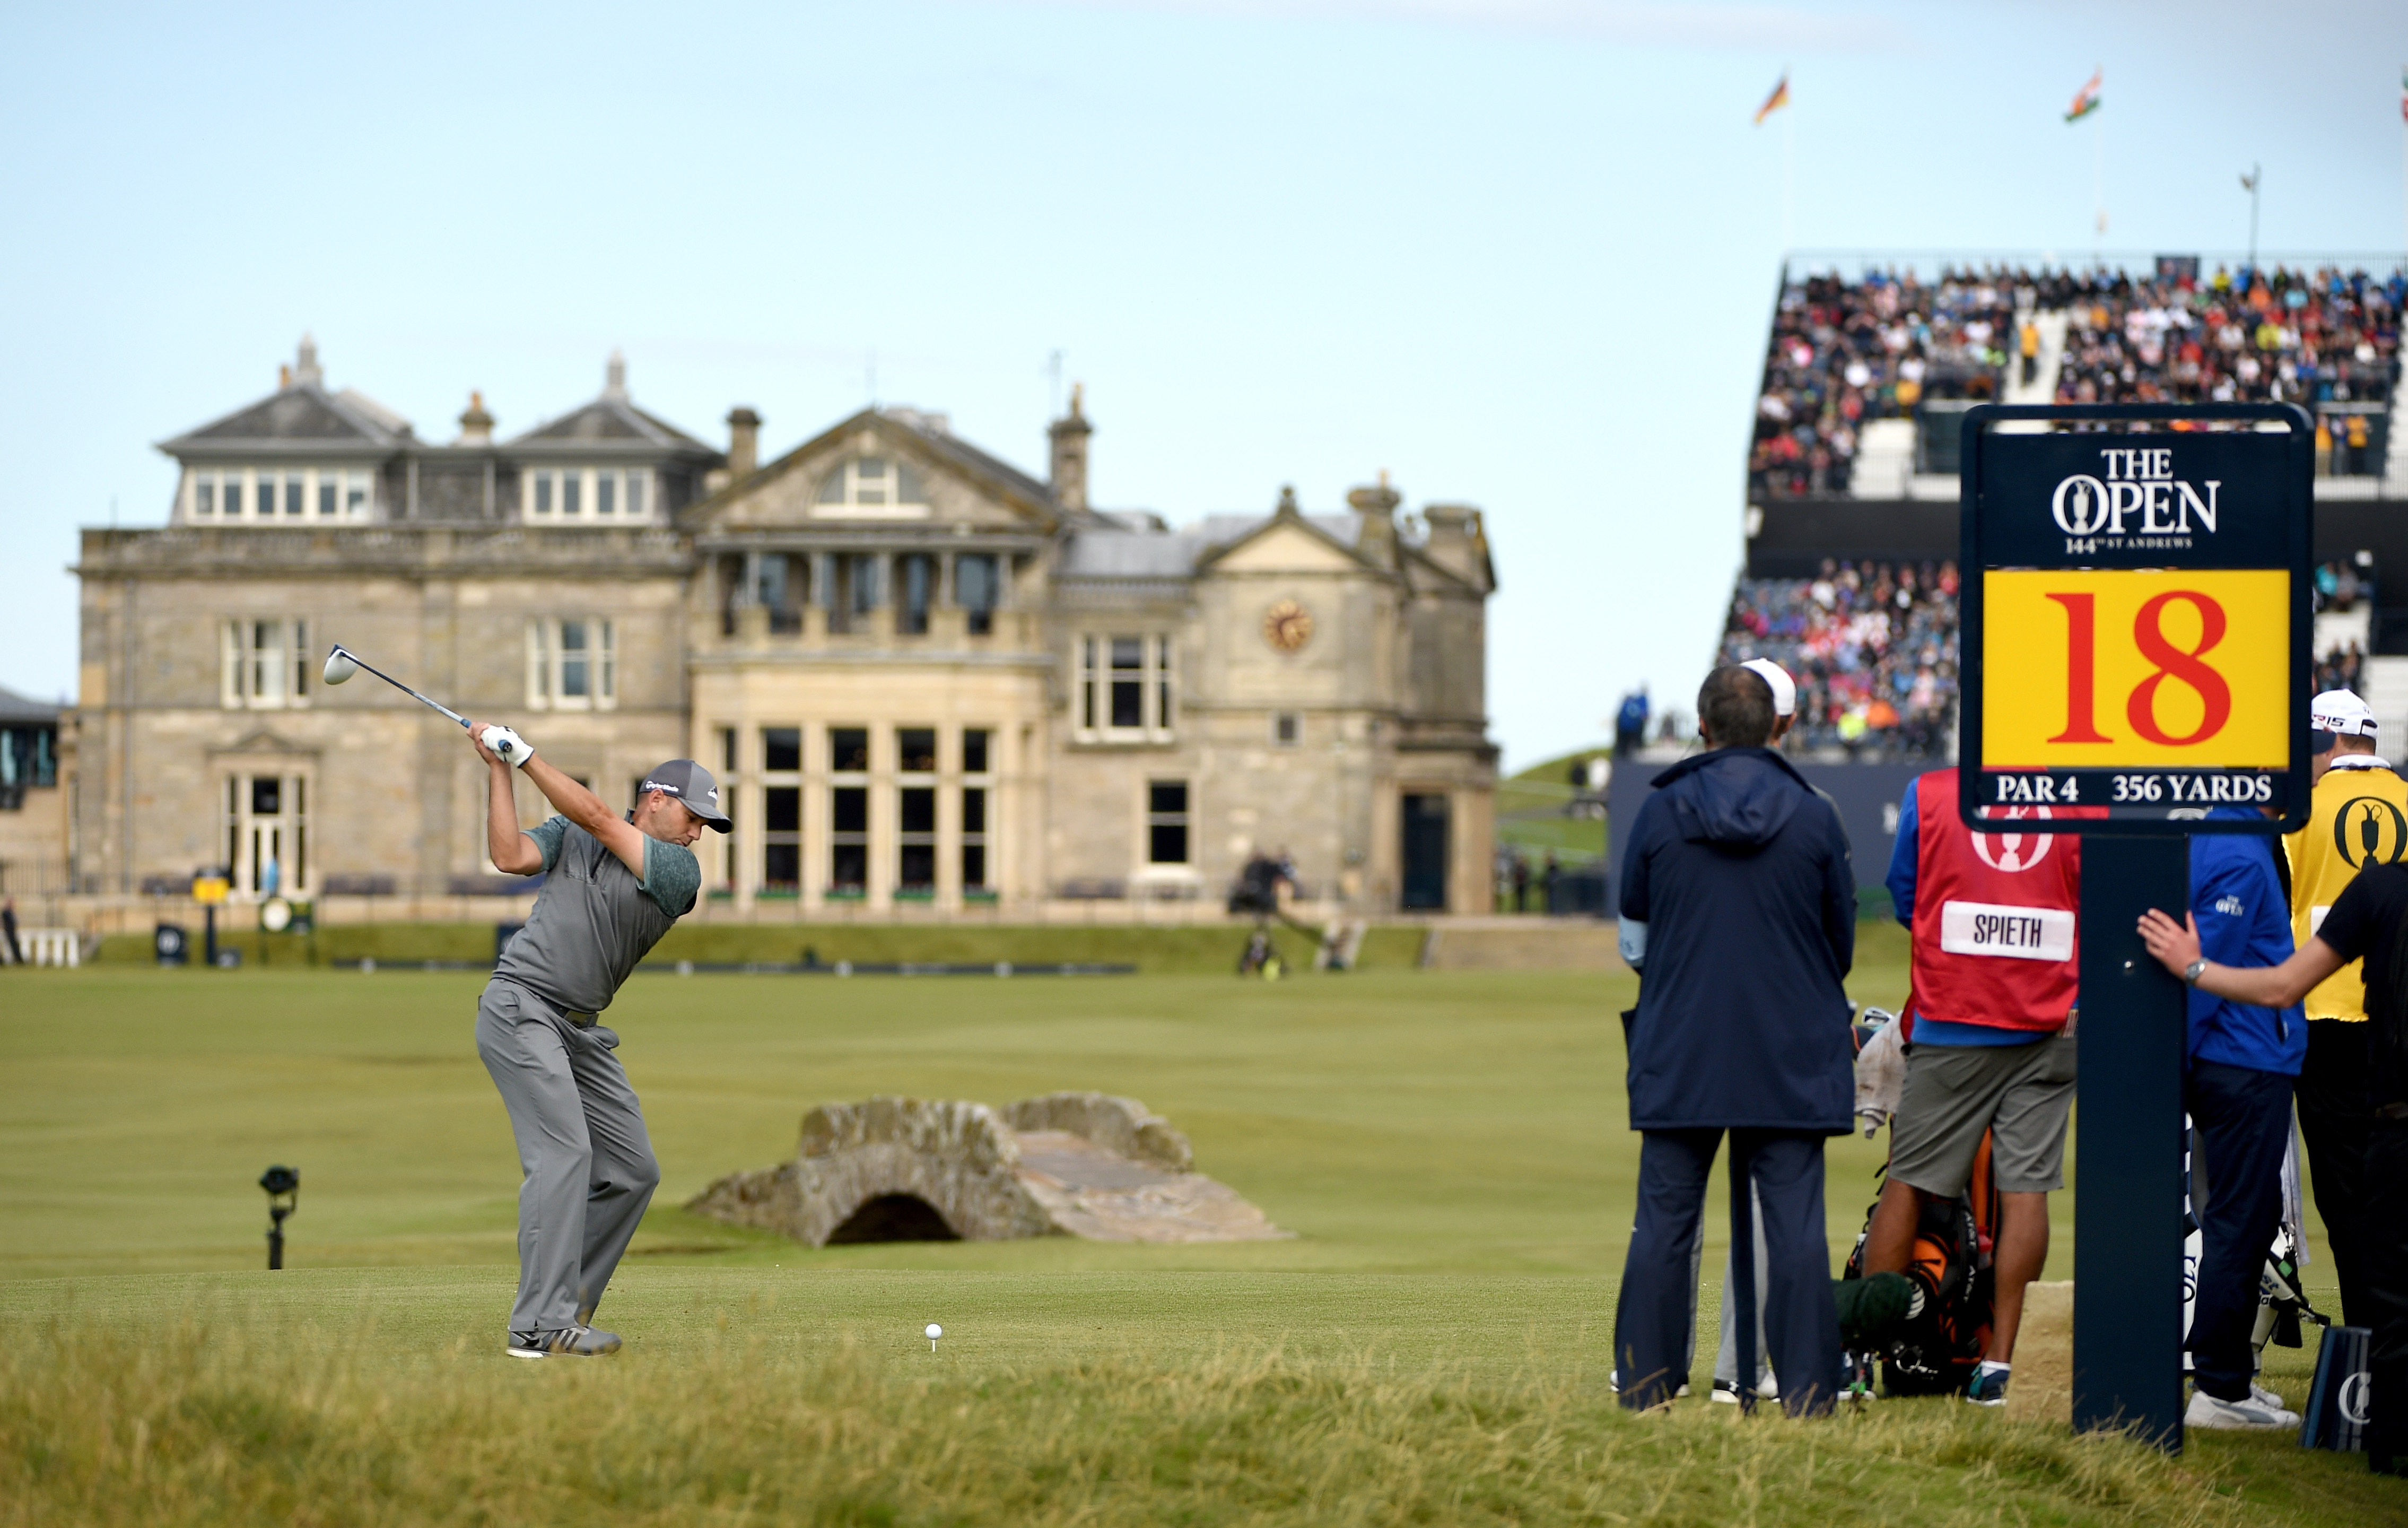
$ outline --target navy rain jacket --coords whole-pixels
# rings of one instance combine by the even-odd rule
[[[1851,1130],[1853,1072],[1849,1002],[1841,985],[1852,965],[1856,900],[1849,843],[1837,810],[1774,751],[1761,747],[1716,749],[1684,760],[1656,778],[1632,826],[1624,853],[1619,908],[1625,923],[1644,924],[1641,992],[1629,1035],[1629,1114],[1633,1129],[1756,1128],[1842,1134]]]

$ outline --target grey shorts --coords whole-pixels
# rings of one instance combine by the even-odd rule
[[[1899,1111],[1893,1122],[1889,1176],[1938,1196],[1955,1196],[1967,1187],[1985,1129],[1993,1132],[1993,1164],[2000,1192],[2043,1192],[2062,1188],[2063,1146],[2077,1074],[2076,1040],[2068,1033],[2006,1047],[1910,1045]]]

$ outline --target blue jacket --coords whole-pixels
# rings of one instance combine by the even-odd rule
[[[1624,854],[1619,912],[1641,951],[1641,988],[1629,1040],[1629,1113],[1633,1129],[1763,1128],[1840,1134],[1850,1131],[1853,1088],[1850,1005],[1841,985],[1853,960],[1856,891],[1848,841],[1837,811],[1778,754],[1765,748],[1727,748],[1690,757],[1657,777],[1632,825]]]
[[[2274,865],[2271,834],[2202,834],[2190,838],[2191,901],[2205,959],[2233,967],[2278,965],[2295,951],[2290,916]],[[2191,1060],[2296,1076],[2300,1073],[2307,1044],[2307,1029],[2301,1005],[2280,1010],[2240,1003],[2194,988],[2188,993],[2188,1052]],[[2248,807],[2226,806],[2210,810],[2211,818],[2243,821],[2257,816]]]

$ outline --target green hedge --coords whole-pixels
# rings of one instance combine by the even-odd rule
[[[1249,934],[1241,926],[1194,927],[806,924],[703,924],[676,927],[651,954],[650,961],[794,963],[809,950],[823,963],[976,962],[1134,964],[1144,973],[1220,973],[1233,970]],[[318,965],[370,959],[397,967],[428,960],[485,961],[493,957],[495,926],[490,923],[343,925],[307,934],[265,934],[254,929],[229,930],[222,918],[220,945],[240,950],[246,968]],[[1407,925],[1370,929],[1358,963],[1366,968],[1410,968],[1417,959],[1423,932]],[[148,933],[111,936],[104,940],[97,959],[113,963],[149,963],[153,957]],[[1292,930],[1274,927],[1274,944],[1291,968],[1310,969],[1312,941]],[[196,916],[186,921],[194,960],[200,959],[201,930]]]

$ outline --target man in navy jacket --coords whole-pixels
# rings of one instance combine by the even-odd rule
[[[2300,1420],[2272,1391],[2257,1386],[2252,1339],[2263,1267],[2282,1212],[2281,1168],[2290,1132],[2293,1088],[2306,1054],[2308,1032],[2302,1007],[2272,1008],[2218,997],[2195,986],[2188,994],[2188,1062],[2185,1100],[2199,1136],[2208,1190],[2199,1213],[2202,1246],[2189,1339],[2195,1387],[2186,1426],[2257,1430],[2297,1428]],[[2279,966],[2295,951],[2289,913],[2268,838],[2255,834],[2200,834],[2190,839],[2191,906],[2204,959],[2229,966]],[[2246,818],[2251,809],[2231,806],[2211,809],[2210,817]]]
[[[1824,1209],[1824,1138],[1850,1131],[1853,1088],[1848,1002],[1841,984],[1852,965],[1856,898],[1847,837],[1835,808],[1768,746],[1774,726],[1773,692],[1762,676],[1735,666],[1717,669],[1701,688],[1697,708],[1706,750],[1659,775],[1629,830],[1620,892],[1624,954],[1643,976],[1629,1035],[1628,1087],[1631,1127],[1643,1132],[1637,1217],[1617,1305],[1614,1355],[1623,1405],[1639,1409],[1665,1403],[1684,1381],[1695,1243],[1712,1161],[1727,1131],[1760,1197],[1770,1266],[1764,1326],[1785,1411],[1798,1416],[1832,1407],[1842,1360]]]

